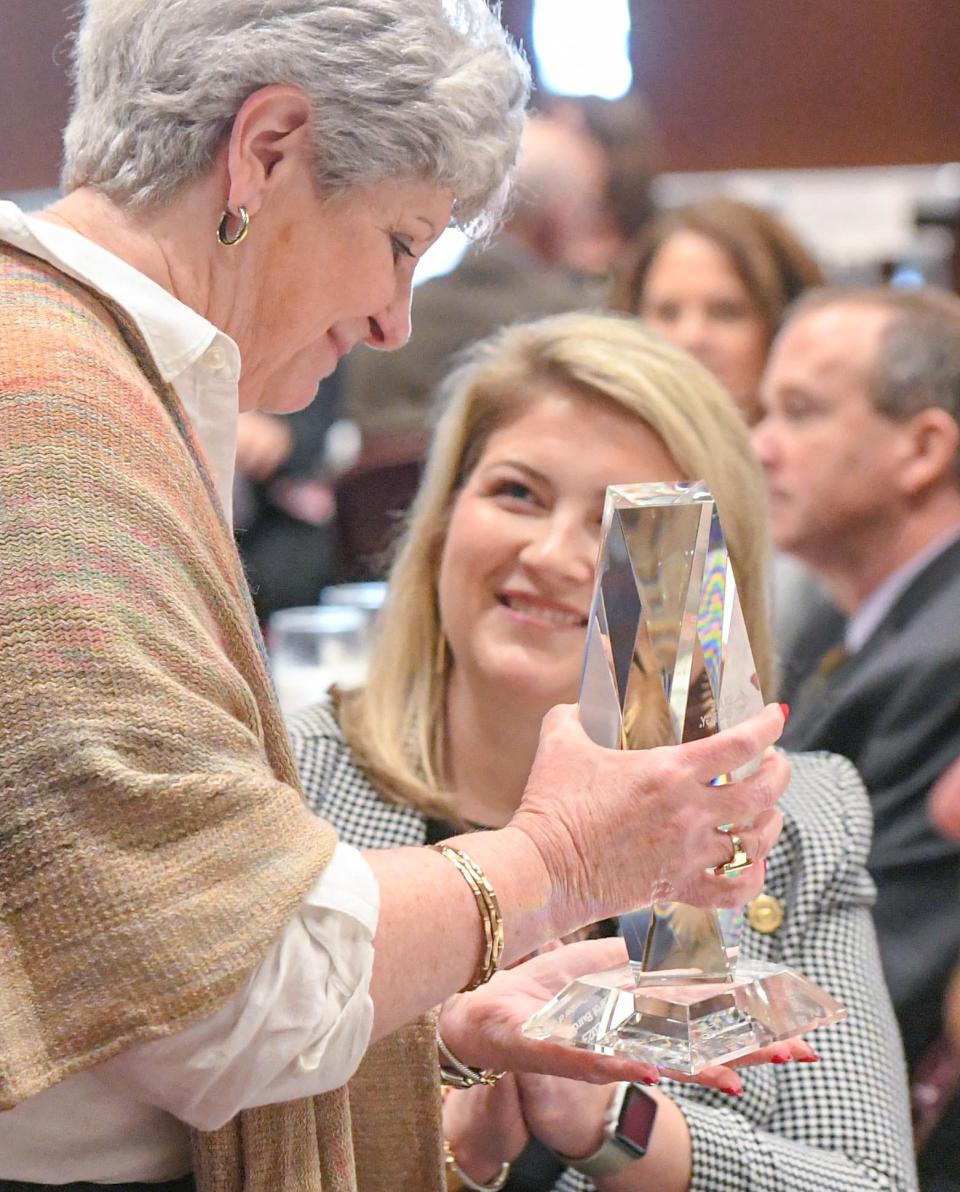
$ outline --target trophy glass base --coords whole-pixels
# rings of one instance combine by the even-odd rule
[[[605,1054],[620,1054],[692,1076],[708,1066],[725,1063],[757,1049],[845,1019],[847,1010],[823,990],[787,967],[758,961],[741,961],[729,982],[690,982],[688,972],[651,973],[632,963],[575,980],[528,1020],[523,1030],[528,1037],[567,1044]]]

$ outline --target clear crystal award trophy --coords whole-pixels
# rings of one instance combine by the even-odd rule
[[[738,723],[764,706],[753,657],[714,499],[703,482],[614,486],[607,491],[598,571],[589,620],[579,700],[580,718],[590,738],[608,748],[638,748],[697,739]],[[744,916],[664,902],[651,907],[646,930],[638,932],[632,915],[622,923],[629,961],[619,968],[586,976],[570,984],[527,1022],[524,1034],[608,1054],[620,1053],[691,1075],[710,1065],[727,1062],[761,1047],[843,1019],[847,1010],[824,991],[782,964],[737,959]],[[746,859],[730,826],[733,854],[740,868]]]

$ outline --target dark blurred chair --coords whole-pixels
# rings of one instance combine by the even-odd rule
[[[258,483],[237,470],[234,491],[234,516],[237,542],[259,617],[264,624],[274,611],[315,603],[321,589],[336,579],[336,539],[332,521],[333,493],[323,477],[326,442],[331,425],[338,419],[341,402],[339,377],[335,374],[322,382],[314,403],[285,417],[293,438],[292,454],[270,478]]]
[[[389,568],[390,552],[403,525],[403,517],[418,489],[428,442],[427,436],[418,432],[393,435],[366,437],[358,462],[338,479],[335,486],[336,518],[339,556],[338,573],[340,582],[355,582],[384,579]]]

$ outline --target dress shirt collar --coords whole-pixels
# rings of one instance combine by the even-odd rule
[[[112,253],[73,230],[22,213],[12,202],[0,202],[0,239],[30,253],[110,298],[125,310],[142,335],[164,380],[175,388],[204,451],[223,508],[229,523],[239,398],[240,355],[236,342],[168,291]]]
[[[844,639],[846,650],[852,655],[863,647],[916,576],[960,538],[960,530],[950,529],[941,534],[916,555],[879,585],[847,622]]]

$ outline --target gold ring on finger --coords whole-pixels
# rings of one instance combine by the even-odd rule
[[[727,862],[714,868],[714,875],[732,878],[736,878],[752,866],[753,862],[745,850],[740,836],[733,831],[723,833],[728,835],[733,849],[733,854]]]

